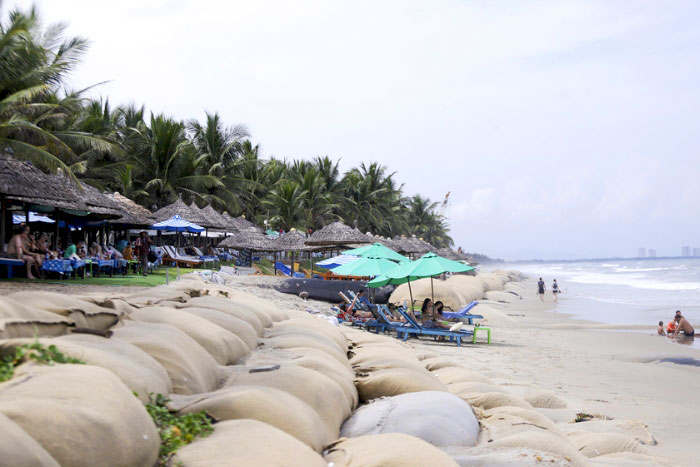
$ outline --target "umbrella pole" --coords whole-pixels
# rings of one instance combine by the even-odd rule
[[[413,312],[413,303],[412,290],[410,284],[410,280],[409,278],[407,282],[408,284],[410,299],[410,307],[408,311]]]
[[[313,279],[313,274],[314,276],[313,269],[313,265],[312,253],[313,252],[309,251],[310,273],[310,278]]]
[[[431,275],[431,297],[433,304],[435,303],[434,298],[434,291],[433,282],[433,278]]]
[[[291,266],[290,277],[294,277],[294,257],[295,253],[293,250],[291,253]]]

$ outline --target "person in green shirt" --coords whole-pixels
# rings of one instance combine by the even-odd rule
[[[82,258],[77,254],[78,248],[82,248],[82,243],[84,242],[80,241],[82,242],[78,242],[77,247],[75,243],[70,243],[69,245],[64,252],[63,258],[67,259],[74,259],[78,260]]]

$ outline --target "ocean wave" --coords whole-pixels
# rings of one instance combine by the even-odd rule
[[[687,290],[700,290],[700,282],[668,282],[646,279],[643,274],[599,274],[592,273],[588,274],[582,274],[574,276],[568,279],[571,282],[585,284],[597,284],[618,285],[627,286],[639,289],[678,291]]]
[[[624,267],[615,268],[615,272],[625,273],[630,272],[644,272],[663,271],[677,269],[672,267],[660,267],[638,268],[631,268],[622,266]]]

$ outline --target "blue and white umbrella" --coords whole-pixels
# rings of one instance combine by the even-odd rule
[[[169,219],[159,222],[151,226],[151,229],[175,232],[187,232],[194,233],[203,232],[205,228],[181,218],[179,215],[175,215]]]
[[[359,256],[349,255],[340,255],[326,259],[315,264],[326,269],[332,269],[338,267],[342,265],[349,264],[359,259]]]

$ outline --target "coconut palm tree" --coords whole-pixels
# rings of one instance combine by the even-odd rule
[[[230,168],[242,152],[242,142],[250,135],[243,125],[232,127],[225,127],[218,113],[211,114],[205,111],[206,121],[203,125],[195,120],[189,120],[186,125],[187,130],[192,143],[200,155],[206,158],[205,162],[209,174],[220,176]]]

